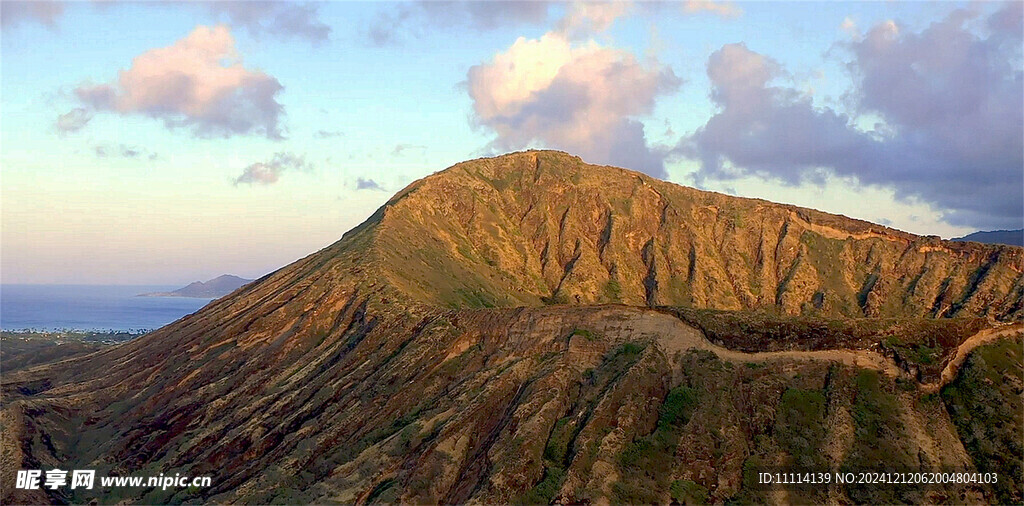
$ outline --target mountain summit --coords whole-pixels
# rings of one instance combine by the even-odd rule
[[[1024,248],[947,242],[934,237],[921,237],[879,225],[799,207],[696,190],[623,169],[586,164],[577,157],[554,151],[530,151],[461,163],[407,186],[365,223],[326,251],[326,257],[358,244],[368,249],[363,264],[382,277],[380,281],[416,301],[447,307],[533,306],[553,303],[586,304],[672,305],[734,310],[777,306],[789,314],[820,313],[847,316],[924,316],[989,315],[999,319],[1018,319],[1024,316]]]
[[[1024,304],[1024,249],[921,237],[818,211],[694,190],[621,169],[590,165],[562,152],[530,151],[458,164],[410,185],[336,243],[272,273],[151,334],[89,355],[3,372],[1,503],[8,503],[326,503],[750,503],[1021,502],[1021,406],[1019,337]],[[998,471],[1000,482],[877,488],[873,484],[791,489],[756,485],[752,472],[787,467],[833,470]],[[82,490],[14,490],[14,469],[95,469],[98,476],[211,476],[209,488]]]

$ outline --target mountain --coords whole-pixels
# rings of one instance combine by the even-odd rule
[[[532,151],[462,163],[411,184],[338,242],[261,278],[156,332],[97,352],[3,374],[0,503],[76,502],[413,503],[624,503],[1020,502],[1024,326],[1024,248],[942,241],[817,211],[693,190],[621,169],[589,165],[562,152]],[[967,470],[999,473],[999,482],[894,487],[860,484],[797,488],[756,484],[758,471],[796,467],[829,470]],[[96,469],[99,476],[212,476],[211,488],[15,491],[13,469]]]
[[[228,294],[254,280],[246,279],[231,275],[222,275],[205,282],[197,281],[193,282],[186,286],[170,292],[157,292],[141,294],[138,296],[155,297],[184,297],[207,298],[217,298]]]
[[[970,241],[989,244],[1001,244],[1017,246],[1024,246],[1024,229],[1018,230],[979,231],[967,235],[963,237],[951,239],[952,241],[963,242]]]
[[[414,300],[447,307],[473,307],[615,302],[633,305],[679,305],[726,310],[775,306],[791,314],[814,312],[847,316],[924,316],[991,315],[999,319],[1021,319],[1024,311],[1019,302],[1024,296],[1024,249],[943,241],[935,237],[921,237],[863,221],[755,199],[738,198],[679,186],[626,170],[585,164],[578,158],[555,152],[529,152],[463,163],[408,186],[336,248],[366,241],[367,257],[381,283]]]

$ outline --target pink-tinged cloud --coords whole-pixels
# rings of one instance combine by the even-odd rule
[[[717,2],[710,0],[685,0],[682,4],[683,13],[689,14],[708,13],[720,16],[724,18],[733,18],[742,15],[743,10],[735,5],[731,2]]]
[[[574,40],[584,38],[605,31],[611,27],[616,20],[630,13],[634,6],[632,1],[626,0],[602,1],[597,2],[577,0],[570,4],[564,17],[559,21],[557,31],[568,38]]]
[[[97,85],[84,84],[75,89],[75,94],[82,103],[94,110],[125,115],[142,115],[162,120],[169,128],[186,127],[199,137],[228,137],[239,134],[263,135],[271,139],[282,139],[279,121],[284,109],[275,97],[283,88],[277,79],[260,71],[245,68],[228,27],[220,24],[214,27],[198,26],[186,37],[167,47],[150,50],[134,58],[130,68],[120,71],[116,81]]]
[[[515,149],[537,144],[578,154],[591,162],[612,164],[641,170],[658,177],[665,177],[662,155],[654,152],[647,146],[643,126],[636,118],[651,112],[657,97],[676,90],[681,82],[670,69],[656,65],[642,66],[629,52],[600,46],[593,42],[581,45],[573,44],[561,34],[551,32],[538,39],[519,38],[508,50],[495,56],[492,62],[471,67],[468,74],[468,90],[473,102],[476,121],[497,133],[492,147],[502,150]]]
[[[313,167],[311,163],[307,162],[303,156],[285,152],[278,152],[269,161],[254,163],[246,167],[240,175],[234,179],[234,185],[245,184],[251,185],[255,184],[268,185],[278,182],[282,173],[286,171],[299,170],[311,170]]]

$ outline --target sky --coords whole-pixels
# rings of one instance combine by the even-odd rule
[[[186,2],[58,1],[4,2],[0,14],[0,282],[51,284],[181,284],[225,274],[258,277],[337,241],[405,185],[463,160],[531,148],[561,149],[591,162],[631,168],[682,185],[810,207],[879,223],[917,234],[956,237],[975,231],[1024,228],[1024,75],[1021,2],[740,2],[687,0],[672,2]]]

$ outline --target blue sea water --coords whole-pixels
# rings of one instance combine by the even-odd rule
[[[109,285],[27,285],[5,284],[0,286],[0,330],[18,330],[33,329],[38,330],[127,331],[154,330],[198,310],[212,299],[176,297],[138,297],[139,294],[174,290],[178,286]]]

